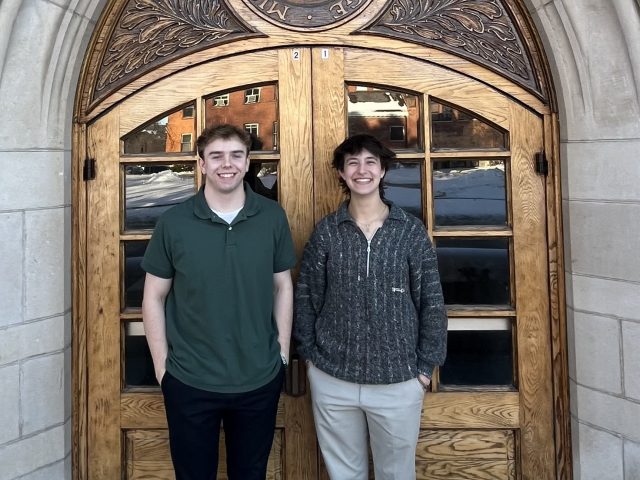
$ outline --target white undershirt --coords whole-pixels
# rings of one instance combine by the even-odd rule
[[[212,209],[211,210],[219,217],[229,224],[231,224],[243,207],[241,207],[236,210],[229,212],[222,212]]]

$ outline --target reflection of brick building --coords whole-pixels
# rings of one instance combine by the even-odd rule
[[[191,104],[169,115],[166,130],[166,152],[189,152],[194,150],[195,146],[195,105]]]
[[[432,101],[430,106],[432,125],[432,148],[468,148],[491,149],[506,148],[506,135],[494,127],[462,111],[446,105]]]
[[[394,149],[417,148],[419,144],[418,122],[419,118],[418,103],[416,96],[409,94],[370,87],[355,86],[351,85],[348,89],[348,126],[350,135],[358,133],[369,133],[377,138],[390,148]]]
[[[224,93],[207,99],[205,105],[205,120],[206,126],[227,123],[243,128],[253,134],[259,141],[259,145],[254,145],[253,150],[278,150],[278,130],[277,89],[275,85],[263,85]]]

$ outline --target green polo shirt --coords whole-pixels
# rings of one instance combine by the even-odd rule
[[[273,274],[292,268],[296,262],[289,226],[283,209],[275,202],[258,195],[245,183],[246,200],[244,207],[230,225],[213,213],[206,202],[203,189],[190,199],[168,210],[160,217],[146,251],[142,264],[144,271],[159,277],[173,279],[172,287],[167,297],[165,308],[168,348],[167,371],[185,384],[207,391],[235,393],[251,391],[266,384],[276,376],[281,366],[277,327],[273,315]]]

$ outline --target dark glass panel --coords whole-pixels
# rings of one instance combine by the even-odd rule
[[[124,241],[124,266],[123,270],[124,284],[124,308],[141,308],[144,285],[145,273],[141,267],[141,263],[148,243],[147,239],[142,241]]]
[[[440,384],[444,386],[449,385],[466,385],[471,386],[486,385],[513,386],[513,362],[512,331],[509,324],[505,318],[506,328],[481,330],[452,330],[448,331],[447,356],[445,363],[440,369]],[[483,320],[474,320],[481,323]]]
[[[367,133],[379,139],[383,144],[392,149],[416,149],[421,148],[419,131],[420,119],[419,101],[417,96],[402,92],[365,86],[347,85],[348,135]]]
[[[482,225],[505,225],[507,221],[507,210],[505,176],[505,160],[435,160],[433,166],[433,187],[435,222],[435,226]]]
[[[164,153],[193,152],[195,148],[196,132],[195,103],[176,110],[146,124],[123,138],[125,154],[153,154]]]
[[[144,331],[142,322],[127,322],[125,325],[125,380],[126,387],[145,386],[157,386],[158,383],[155,377],[153,362]]]
[[[437,239],[436,245],[439,269],[445,302],[447,304],[486,305],[510,305],[509,240],[504,238],[474,239],[454,238],[452,239]]]
[[[278,173],[277,168],[278,164],[274,162],[251,162],[249,169],[245,176],[245,179],[254,191],[259,194],[276,201],[278,200],[278,190],[277,177]]]
[[[269,84],[250,87],[245,87],[235,90],[216,93],[205,100],[205,127],[223,124],[231,124],[247,130],[253,136],[253,144],[250,150],[259,151],[273,151],[279,149],[278,140],[278,93],[276,84]]]
[[[430,105],[432,137],[432,149],[498,149],[503,150],[507,148],[507,137],[506,133],[468,113],[445,104],[442,104],[432,100]]]
[[[124,221],[124,230],[130,230],[153,229],[160,215],[170,207],[185,200],[195,193],[194,163],[181,163],[179,164],[129,164],[123,165],[124,173],[124,196],[125,200]]]
[[[384,180],[385,190],[385,197],[392,201],[407,212],[421,219],[422,219],[422,200],[421,191],[422,185],[421,164],[416,162],[394,162],[389,168],[385,174]]]

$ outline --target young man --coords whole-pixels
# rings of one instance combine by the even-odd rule
[[[165,212],[159,220],[141,265],[146,272],[143,305],[143,320],[157,378],[163,392],[169,429],[171,453],[177,480],[215,480],[218,463],[218,440],[221,422],[225,433],[228,478],[240,480],[264,479],[274,433],[276,412],[289,350],[293,292],[290,270],[296,262],[289,226],[284,212],[278,204],[254,193],[242,180],[249,167],[250,136],[244,131],[228,124],[206,129],[197,140],[199,166],[206,182],[195,196]]]

